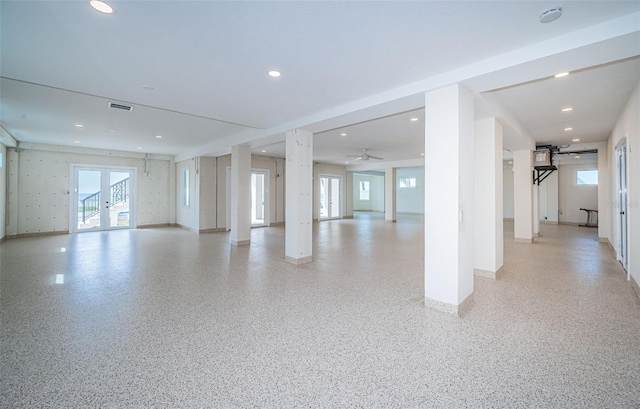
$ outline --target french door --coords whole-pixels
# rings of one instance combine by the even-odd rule
[[[341,217],[340,211],[341,205],[341,178],[338,176],[320,176],[319,183],[319,219],[321,220],[336,219]]]
[[[70,214],[70,223],[74,232],[131,228],[135,226],[133,208],[135,172],[135,168],[110,168],[73,165],[72,196]]]

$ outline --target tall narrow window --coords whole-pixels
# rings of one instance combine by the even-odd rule
[[[182,202],[183,206],[188,207],[189,207],[189,174],[189,170],[188,168],[183,170],[182,185],[183,189],[182,190],[183,195],[182,196]]]
[[[399,187],[402,188],[415,188],[416,186],[416,178],[400,178],[399,181]]]
[[[580,186],[593,186],[598,185],[598,170],[592,169],[588,170],[576,170],[576,184]]]
[[[368,181],[361,181],[360,184],[360,200],[365,201],[371,200],[370,199],[370,182]]]

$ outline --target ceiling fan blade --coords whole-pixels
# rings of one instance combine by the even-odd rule
[[[357,158],[361,157],[361,155],[346,155],[346,157],[350,157]]]
[[[361,157],[363,156],[358,156],[355,160],[356,161],[364,159]]]
[[[369,159],[370,158],[381,160],[384,160],[384,158],[371,155],[368,155]]]

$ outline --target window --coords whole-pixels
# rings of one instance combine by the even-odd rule
[[[416,178],[400,178],[399,181],[399,188],[415,188],[416,186]]]
[[[366,201],[370,200],[370,182],[368,181],[361,181],[360,184],[360,200],[362,201]]]
[[[592,169],[588,170],[576,170],[576,184],[579,186],[598,186],[598,170]]]
[[[189,169],[185,169],[183,170],[182,185],[182,203],[184,207],[189,207]]]

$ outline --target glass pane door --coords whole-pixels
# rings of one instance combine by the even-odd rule
[[[132,187],[134,171],[127,169],[89,168],[75,167],[75,186],[73,190],[75,195],[75,205],[72,213],[76,215],[76,223],[74,231],[102,230],[133,227],[132,208]]]
[[[268,176],[266,171],[252,171],[251,178],[251,192],[252,196],[251,201],[252,206],[251,211],[251,226],[264,226],[268,225],[267,216],[267,200],[268,202],[267,188]]]
[[[78,170],[77,179],[77,186],[75,190],[77,195],[77,231],[96,229],[100,229],[103,225],[102,224],[101,185],[102,187],[102,171],[98,170]]]
[[[319,197],[320,201],[319,214],[319,220],[340,218],[340,189],[341,177],[321,176],[319,186]]]
[[[131,227],[130,209],[131,189],[131,171],[109,171],[109,194],[110,200],[108,204],[109,208],[109,227]]]

